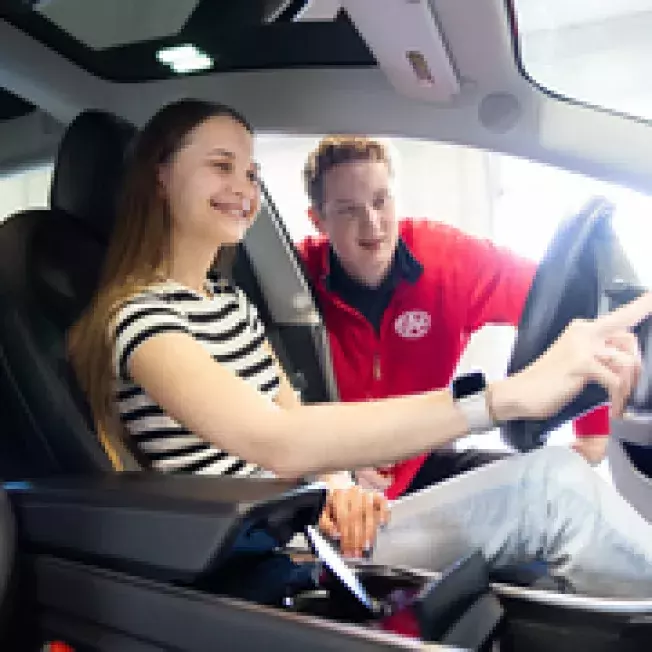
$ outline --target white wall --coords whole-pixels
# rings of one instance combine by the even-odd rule
[[[52,172],[52,165],[41,166],[8,174],[0,175],[0,222],[19,210],[31,208],[41,208],[47,206]]]

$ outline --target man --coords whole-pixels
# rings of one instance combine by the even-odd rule
[[[449,226],[427,220],[397,219],[392,186],[392,164],[384,144],[367,138],[330,137],[324,139],[309,157],[304,170],[305,187],[311,202],[310,217],[323,237],[306,239],[299,248],[317,292],[329,336],[335,371],[342,401],[368,400],[425,391],[447,386],[472,333],[489,323],[517,325],[536,267],[489,242],[473,238]],[[360,481],[382,490],[391,499],[496,459],[502,455],[447,450],[434,452],[381,471],[365,470],[359,475]],[[574,425],[578,438],[575,447],[594,463],[603,458],[608,430],[608,409],[602,408],[579,419]]]

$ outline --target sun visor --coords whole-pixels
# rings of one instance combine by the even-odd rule
[[[460,83],[447,49],[430,2],[426,0],[383,0],[380,12],[378,0],[342,0],[342,5],[390,82],[399,93],[418,100],[441,103],[450,101],[460,90]]]

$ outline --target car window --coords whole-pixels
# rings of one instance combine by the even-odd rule
[[[616,230],[642,279],[652,281],[652,262],[646,254],[646,238],[642,238],[652,213],[652,197],[549,166],[517,158],[455,145],[403,138],[384,139],[390,145],[397,170],[397,197],[400,215],[434,219],[449,223],[472,235],[488,238],[536,262],[543,256],[549,242],[561,220],[575,211],[593,195],[604,195],[616,205],[615,225]],[[263,178],[292,236],[297,242],[315,231],[307,217],[308,201],[304,192],[301,173],[306,158],[319,140],[319,136],[267,135],[257,137],[257,152]],[[501,377],[505,372],[514,338],[514,329],[507,326],[491,326],[474,335],[457,371],[482,368],[489,377]],[[503,445],[498,433],[467,438],[461,445],[501,449]],[[564,427],[552,437],[552,443],[566,443],[572,438],[572,428]]]
[[[648,37],[652,28],[652,0],[545,0],[514,0],[513,4],[522,64],[527,74],[536,82],[549,91],[588,104],[648,120],[652,119],[652,96],[650,92],[648,63],[652,54],[652,43]]]

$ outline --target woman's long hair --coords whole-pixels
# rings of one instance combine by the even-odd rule
[[[191,99],[184,99],[167,105],[152,117],[140,133],[128,158],[117,208],[116,223],[108,247],[97,291],[89,306],[69,332],[68,345],[70,359],[78,380],[88,399],[98,433],[104,443],[105,432],[111,432],[115,419],[113,401],[114,371],[110,325],[120,307],[132,296],[152,283],[169,278],[170,266],[172,225],[166,199],[159,183],[160,168],[181,149],[190,133],[209,118],[225,116],[231,118],[252,133],[252,128],[242,116],[230,107],[217,103]]]

